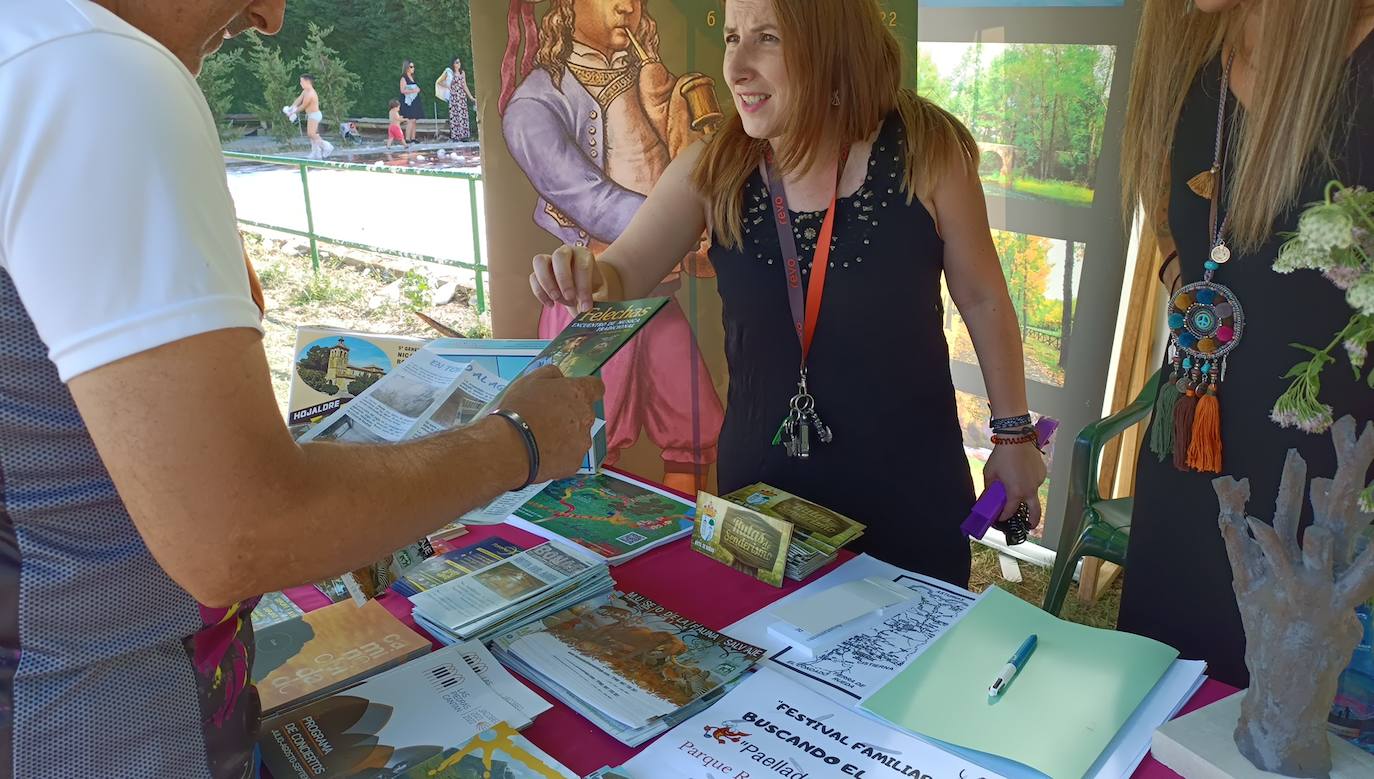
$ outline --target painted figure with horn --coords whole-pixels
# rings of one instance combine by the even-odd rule
[[[601,250],[620,235],[677,151],[712,131],[720,118],[711,79],[701,74],[673,75],[659,58],[657,26],[648,9],[649,0],[511,0],[508,43],[502,66],[501,114],[504,138],[511,153],[539,195],[533,220],[559,242]],[[604,368],[610,464],[644,432],[663,452],[665,484],[694,493],[714,459],[723,410],[683,309],[674,300],[642,333]],[[712,277],[704,243],[680,263],[653,294],[675,296],[683,273]],[[570,322],[571,314],[561,305],[542,310],[539,336],[549,339]],[[543,5],[543,16],[536,22],[536,9]]]

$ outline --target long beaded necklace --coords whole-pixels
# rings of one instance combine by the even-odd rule
[[[1183,286],[1171,297],[1166,314],[1170,334],[1169,357],[1171,372],[1168,385],[1161,388],[1154,424],[1166,426],[1152,439],[1152,448],[1161,460],[1170,455],[1177,470],[1220,473],[1222,465],[1219,393],[1226,374],[1228,355],[1239,345],[1245,326],[1244,312],[1237,296],[1227,287],[1212,280],[1217,272],[1233,257],[1224,237],[1230,220],[1230,212],[1217,225],[1224,180],[1225,157],[1223,143],[1230,72],[1236,53],[1232,51],[1223,65],[1212,169],[1194,179],[1201,179],[1210,199],[1209,236],[1211,247],[1202,280]]]

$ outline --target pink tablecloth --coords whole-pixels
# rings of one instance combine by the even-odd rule
[[[693,618],[714,629],[720,629],[756,611],[801,586],[789,581],[783,589],[774,588],[723,566],[691,550],[685,540],[652,551],[612,569],[618,587],[646,595],[666,607]],[[562,704],[545,695],[554,708],[539,717],[524,735],[581,776],[605,765],[618,766],[635,753]],[[476,527],[453,543],[460,546],[473,543],[496,534],[520,546],[531,546],[543,540],[507,525]],[[327,599],[311,586],[289,589],[286,594],[307,611],[327,605]],[[1185,710],[1217,700],[1235,690],[1209,680]],[[414,627],[409,601],[390,592],[379,600],[409,626]],[[1157,779],[1177,775],[1149,758],[1135,774],[1136,779]],[[851,556],[843,552],[842,560]]]

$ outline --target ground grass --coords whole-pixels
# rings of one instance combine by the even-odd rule
[[[244,233],[245,245],[262,284],[267,306],[264,343],[278,404],[285,416],[295,347],[296,329],[300,326],[330,326],[365,332],[434,338],[439,335],[413,313],[417,309],[469,337],[491,337],[489,318],[479,317],[471,304],[472,290],[460,288],[452,303],[430,307],[417,295],[406,295],[419,285],[405,283],[407,274],[377,266],[369,267],[347,263],[322,247],[320,271],[312,270],[310,256],[300,240],[264,238],[254,233]],[[383,296],[384,289],[401,279],[401,295]],[[424,283],[425,290],[437,286],[439,279]],[[364,253],[350,252],[349,257],[365,259]]]
[[[1051,573],[1050,569],[1026,563],[1020,563],[1023,581],[1019,583],[1009,583],[1002,579],[997,552],[978,543],[974,543],[970,589],[980,592],[990,586],[995,585],[1037,606],[1042,605]],[[1067,620],[1099,628],[1115,629],[1120,602],[1122,581],[1125,575],[1124,571],[1095,603],[1086,605],[1078,601],[1076,585],[1071,587],[1060,616]]]
[[[1027,177],[1014,178],[1010,189],[1015,193],[1036,198],[1060,201],[1079,206],[1092,206],[1094,192],[1092,188],[1068,182],[1043,180]],[[983,183],[996,187],[1002,187],[1002,182],[999,176],[983,177]]]

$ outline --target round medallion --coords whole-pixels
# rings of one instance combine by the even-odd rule
[[[1225,244],[1218,244],[1210,251],[1210,256],[1213,261],[1219,264],[1225,264],[1231,257],[1231,252]]]
[[[1186,354],[1199,359],[1217,360],[1229,353],[1239,344],[1244,325],[1244,317],[1239,301],[1229,288],[1212,282],[1203,281],[1184,286],[1171,298],[1168,325],[1175,344]]]

